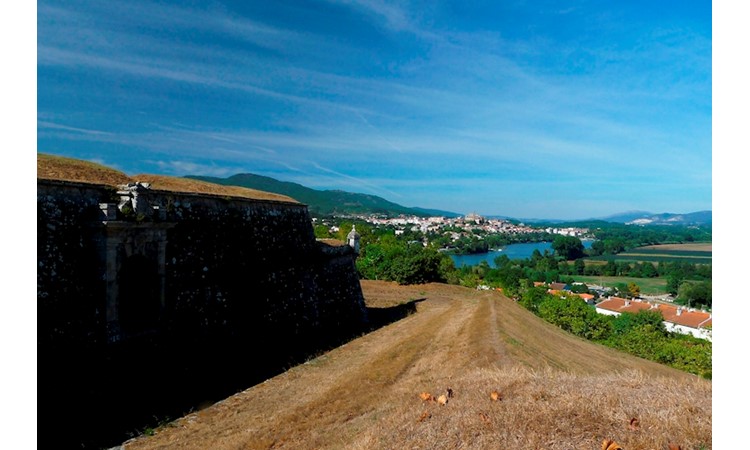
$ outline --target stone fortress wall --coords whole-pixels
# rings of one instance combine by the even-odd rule
[[[349,245],[334,246],[315,240],[307,206],[289,202],[158,191],[136,182],[119,190],[102,185],[38,179],[37,188],[37,312],[40,401],[84,401],[91,416],[77,418],[96,422],[105,413],[99,428],[106,429],[109,423],[138,423],[138,417],[157,416],[157,410],[171,414],[190,405],[181,401],[188,391],[207,402],[271,375],[288,366],[366,330],[367,314],[354,263],[356,253]],[[45,417],[40,407],[40,425],[62,420]]]

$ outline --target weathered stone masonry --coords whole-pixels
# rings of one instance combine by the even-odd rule
[[[339,329],[360,327],[366,319],[363,299],[353,264],[354,253],[348,246],[329,248],[315,240],[306,207],[299,204],[154,191],[148,193],[147,200],[154,212],[149,216],[140,199],[137,216],[134,208],[124,214],[115,205],[119,194],[110,188],[81,184],[39,180],[38,188],[38,303],[40,343],[54,345],[111,342],[154,332],[248,336],[258,327],[266,333],[284,335],[286,339]]]
[[[331,246],[315,240],[307,207],[299,204],[151,190],[142,185],[123,190],[90,184],[37,180],[37,269],[38,389],[40,401],[39,425],[55,435],[61,444],[79,447],[84,444],[98,448],[124,441],[128,433],[159,417],[174,417],[204,402],[219,400],[366,330],[367,314],[354,264],[355,254],[350,246]],[[74,405],[74,410],[61,415],[58,405]]]

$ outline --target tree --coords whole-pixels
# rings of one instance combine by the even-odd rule
[[[584,259],[576,259],[574,263],[574,273],[578,275],[583,275],[585,270],[585,264],[583,260]]]
[[[326,238],[330,238],[331,236],[329,232],[329,227],[325,225],[319,224],[318,224],[314,226],[314,233],[316,238],[320,238],[324,239]]]
[[[625,312],[616,317],[613,322],[613,332],[620,335],[628,333],[633,330],[638,328],[643,329],[648,332],[655,332],[661,335],[667,335],[667,332],[662,314],[657,311],[648,310],[644,310],[634,313]]]
[[[608,338],[611,332],[611,323],[607,317],[599,314],[576,296],[565,297],[548,294],[538,306],[538,315],[547,321],[558,326],[564,330],[584,338],[594,340],[602,340]]]
[[[506,254],[502,254],[494,259],[495,266],[499,269],[501,269],[505,267],[511,263],[510,259]]]
[[[614,260],[608,260],[603,269],[603,274],[606,276],[616,276],[617,272],[617,266]]]
[[[640,296],[640,287],[635,283],[632,282],[628,284],[627,288],[628,292],[631,297],[636,298]]]
[[[710,281],[702,281],[700,282],[683,282],[680,286],[676,301],[681,304],[685,304],[689,306],[699,306],[712,307],[712,287]]]
[[[591,246],[590,251],[591,256],[598,256],[604,254],[605,249],[604,245],[604,241],[598,240],[593,242]]]
[[[666,288],[667,292],[673,295],[678,295],[679,287],[683,282],[685,278],[683,273],[679,272],[673,272],[668,275],[667,279]]]
[[[652,263],[648,262],[644,262],[641,267],[640,276],[644,278],[653,278],[658,276],[658,274],[657,270]]]
[[[567,260],[573,260],[581,258],[584,256],[584,247],[580,239],[573,236],[567,236],[557,235],[552,244],[552,249],[554,250],[555,254]]]
[[[539,305],[544,301],[547,295],[546,288],[542,287],[535,287],[526,289],[523,293],[519,302],[520,304],[530,311],[537,313]]]

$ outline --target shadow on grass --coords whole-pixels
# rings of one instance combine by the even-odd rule
[[[40,349],[39,370],[40,422],[63,448],[110,448],[141,434],[151,434],[153,429],[239,392],[356,338],[413,314],[418,303],[426,299],[420,298],[396,306],[384,308],[367,308],[369,321],[351,329],[321,330],[289,341],[269,330],[240,338],[225,338],[214,336],[183,336],[178,339],[155,336],[132,340],[125,344],[113,344],[100,348],[58,350]]]
[[[428,298],[424,297],[422,298],[414,299],[404,303],[395,306],[382,308],[367,307],[367,311],[369,322],[369,331],[373,331],[409,316],[417,311],[417,304],[426,300]]]

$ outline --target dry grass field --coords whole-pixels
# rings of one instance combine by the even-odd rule
[[[712,448],[712,382],[573,337],[546,323],[498,293],[439,284],[400,286],[388,282],[362,281],[368,307],[388,308],[411,301],[418,312],[359,338],[229,398],[161,427],[151,436],[142,436],[122,444],[126,449],[598,449],[604,440],[613,440],[626,449],[666,449],[670,443],[685,449]]]
[[[209,195],[298,203],[295,199],[283,195],[234,186],[225,186],[191,179],[158,175],[141,174],[132,176],[105,166],[90,162],[75,159],[43,154],[37,154],[37,179],[57,180],[107,185],[112,187],[137,181],[151,183],[153,189],[166,191],[205,194]]]
[[[653,245],[641,247],[643,249],[661,250],[668,251],[691,251],[712,252],[712,243],[708,243],[694,243],[672,244],[667,244]]]

